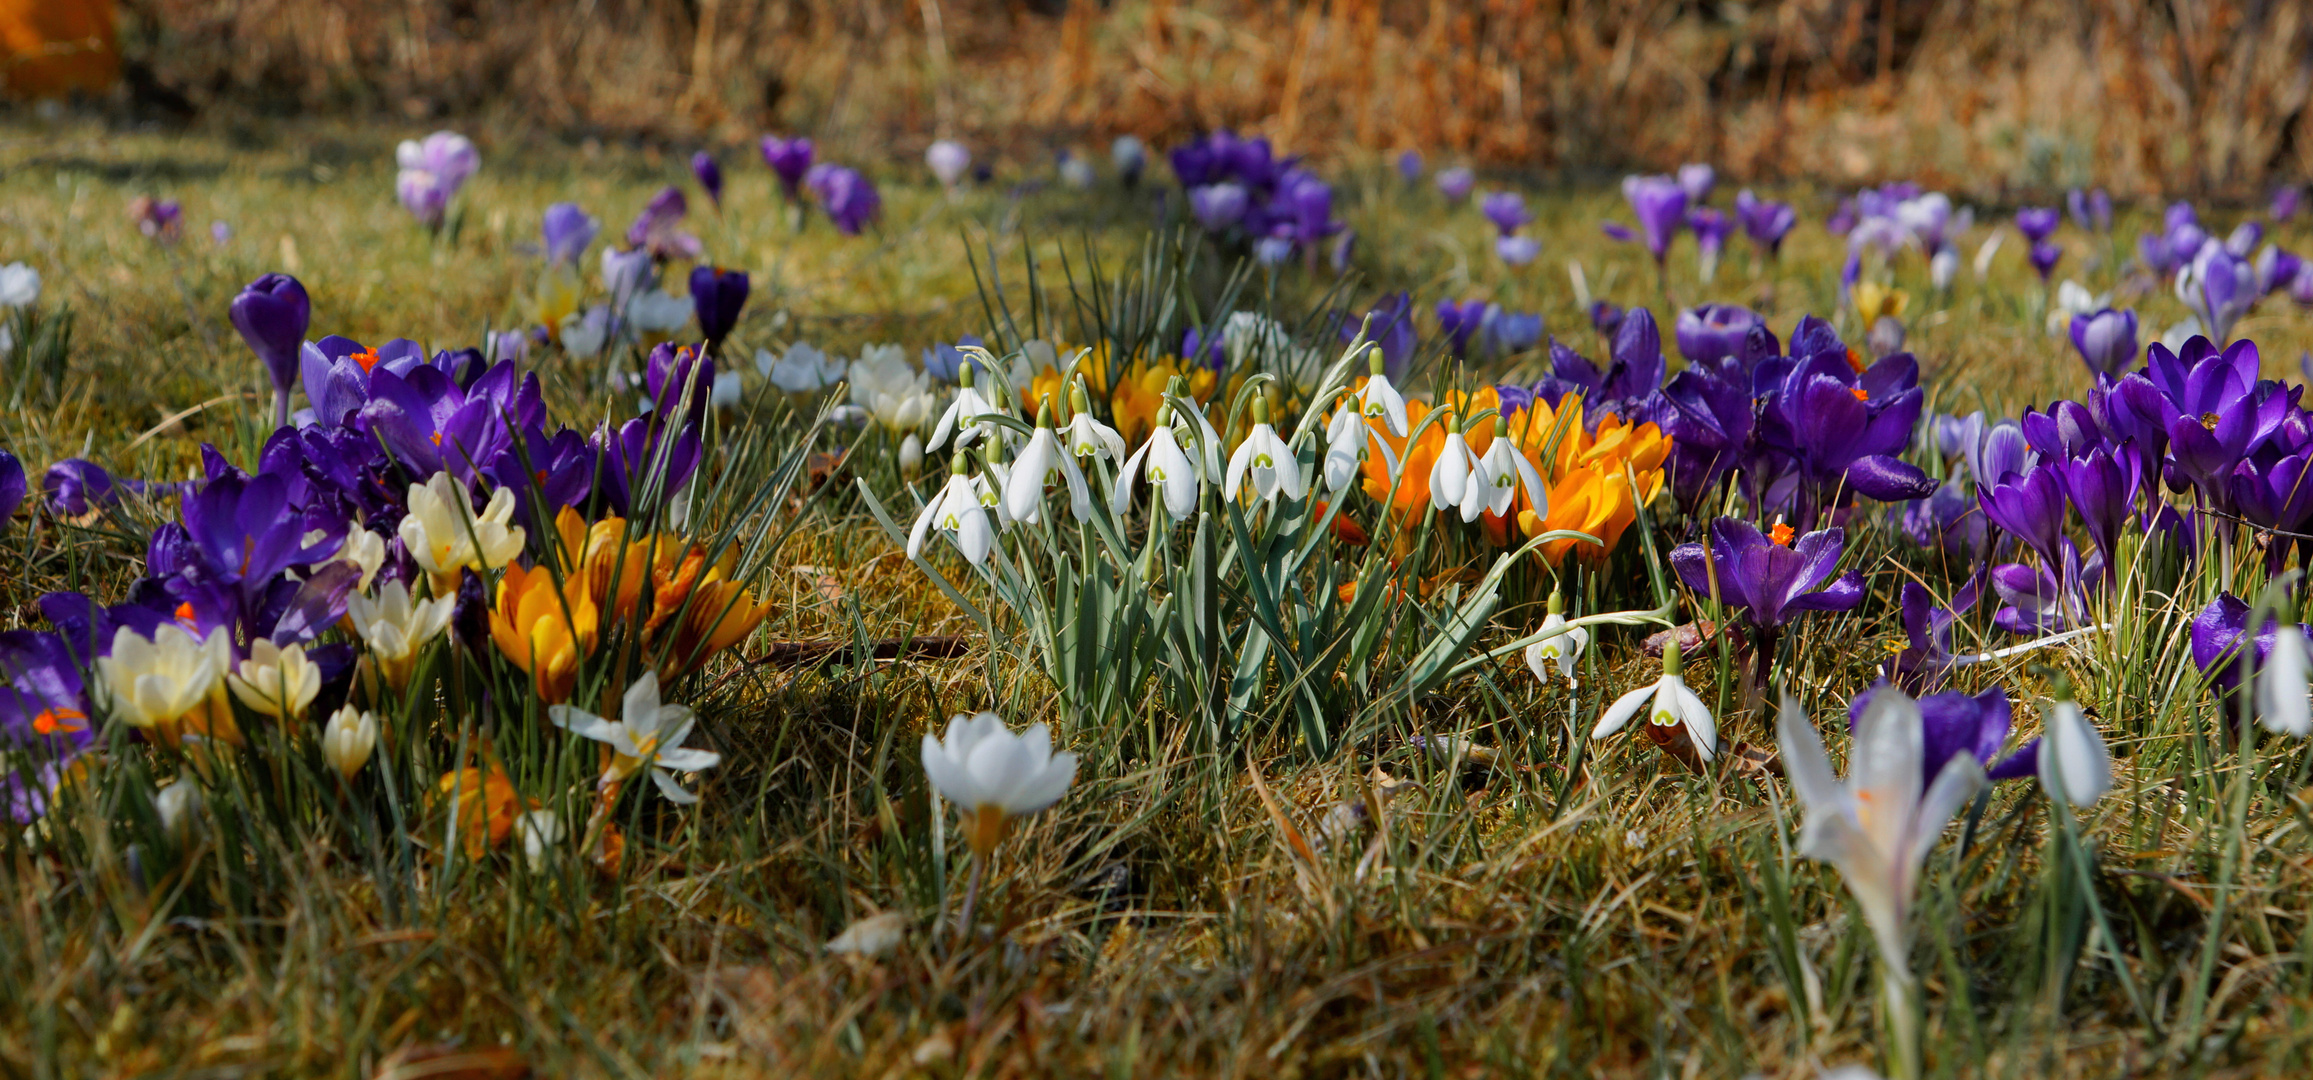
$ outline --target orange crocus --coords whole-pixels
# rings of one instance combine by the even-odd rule
[[[492,639],[505,658],[532,676],[541,699],[554,705],[567,702],[574,687],[578,664],[596,645],[599,611],[580,574],[567,577],[561,590],[557,590],[549,570],[542,566],[525,570],[516,563],[507,567],[489,617]]]

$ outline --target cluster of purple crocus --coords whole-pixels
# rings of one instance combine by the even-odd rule
[[[1842,275],[1842,290],[1850,288],[1861,274],[1864,256],[1872,253],[1889,260],[1906,247],[1918,250],[1928,259],[1931,281],[1938,290],[1949,287],[1958,267],[1957,238],[1973,226],[1973,211],[1966,208],[1955,209],[1949,197],[1939,192],[1923,191],[1917,183],[1897,182],[1861,190],[1854,196],[1842,200],[1827,224],[1828,231],[1847,239],[1849,254]]]
[[[1782,242],[1796,223],[1796,213],[1789,204],[1761,199],[1747,188],[1738,193],[1733,214],[1707,205],[1717,180],[1715,170],[1707,164],[1692,163],[1683,166],[1673,175],[1634,175],[1624,178],[1622,191],[1638,225],[1636,229],[1611,220],[1602,225],[1607,235],[1623,242],[1642,241],[1660,270],[1665,267],[1669,249],[1682,228],[1696,237],[1700,275],[1706,284],[1713,279],[1727,238],[1740,228],[1767,257],[1777,257]]]
[[[1267,138],[1242,138],[1224,128],[1171,150],[1168,155],[1175,175],[1187,193],[1190,211],[1201,227],[1214,236],[1244,243],[1259,262],[1273,266],[1298,254],[1313,262],[1325,240],[1345,234],[1345,226],[1333,216],[1333,188],[1300,165],[1298,157],[1277,158]]]
[[[855,236],[880,216],[882,203],[879,191],[865,175],[850,167],[816,160],[815,144],[809,137],[764,136],[758,145],[764,162],[777,176],[785,200],[800,208],[806,187],[841,233]]]
[[[1441,300],[1435,305],[1439,329],[1446,342],[1449,354],[1457,357],[1496,359],[1536,347],[1542,340],[1544,329],[1541,314],[1512,312],[1493,302],[1475,298],[1462,301]]]
[[[2286,291],[2297,303],[2313,305],[2313,267],[2277,243],[2264,242],[2264,227],[2256,221],[2243,221],[2221,240],[2203,225],[2192,204],[2179,201],[2165,209],[2161,230],[2139,234],[2138,259],[2151,273],[2173,279],[2174,292],[2217,342],[2229,341],[2232,326],[2265,296]]]
[[[1522,227],[1534,220],[1521,195],[1510,191],[1497,191],[1488,194],[1481,202],[1481,211],[1499,232],[1494,246],[1498,256],[1509,266],[1523,266],[1533,261],[1539,254],[1539,242],[1521,234]]]

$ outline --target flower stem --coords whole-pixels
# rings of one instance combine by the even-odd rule
[[[972,870],[967,886],[967,890],[958,915],[957,929],[960,936],[968,943],[972,937],[972,917],[978,893],[982,885],[985,868],[985,859],[975,852],[972,861]]]
[[[1918,1014],[1915,997],[1915,984],[1907,972],[1889,962],[1883,975],[1884,1004],[1891,1080],[1919,1080],[1924,1076]]]

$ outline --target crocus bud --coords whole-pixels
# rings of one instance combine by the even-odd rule
[[[12,453],[0,448],[0,528],[4,528],[24,501],[28,491],[28,480],[21,461]]]
[[[898,464],[903,477],[912,481],[922,473],[924,454],[922,440],[918,434],[911,432],[902,441],[898,450]]]
[[[971,162],[971,153],[961,143],[951,140],[942,139],[931,144],[926,153],[926,163],[944,188],[954,189],[968,172]]]
[[[359,710],[350,704],[332,715],[326,726],[321,739],[321,751],[326,762],[349,782],[361,770],[373,752],[378,736],[378,724],[374,713]]]
[[[689,280],[695,312],[702,334],[711,348],[719,344],[734,327],[747,300],[750,287],[749,276],[743,271],[711,266],[701,266],[693,269]]]
[[[293,276],[270,272],[247,285],[231,303],[229,310],[230,321],[263,363],[276,391],[276,426],[287,424],[291,388],[297,383],[300,349],[310,323],[310,302],[305,289]]]
[[[701,150],[694,154],[690,163],[694,176],[719,210],[724,181],[718,164],[708,151]]]

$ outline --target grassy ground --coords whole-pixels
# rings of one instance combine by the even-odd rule
[[[1310,760],[1280,727],[1218,754],[1150,708],[1148,732],[1061,731],[1085,760],[1075,789],[1004,848],[984,903],[1002,944],[956,951],[930,932],[938,895],[916,739],[952,711],[994,706],[1016,724],[1057,717],[1047,685],[1007,662],[993,702],[985,654],[874,667],[724,663],[692,690],[727,766],[708,777],[702,810],[664,826],[622,877],[531,877],[510,857],[383,896],[356,853],[322,840],[252,854],[270,883],[260,913],[205,916],[25,854],[0,872],[11,911],[0,922],[0,1060],[13,1075],[367,1075],[393,1053],[455,1046],[462,1077],[525,1060],[542,1075],[1811,1075],[1820,1063],[1877,1062],[1870,936],[1832,871],[1792,856],[1797,816],[1781,783],[1694,774],[1627,740],[1568,752],[1611,696],[1651,678],[1632,633],[1609,631],[1575,694],[1506,663],[1417,703],[1329,760]],[[391,200],[390,137],[324,127],[183,136],[127,135],[69,124],[0,130],[0,261],[30,261],[79,317],[71,377],[58,401],[28,400],[0,415],[0,441],[34,468],[77,454],[153,479],[187,476],[202,441],[248,446],[260,421],[262,378],[222,316],[239,284],[269,269],[294,271],[314,293],[314,332],[459,344],[518,321],[542,207],[576,200],[617,232],[682,161],[620,150],[488,138],[455,244],[431,242]],[[1915,962],[1927,989],[1931,1069],[1944,1076],[2288,1075],[2313,1056],[2305,805],[2284,781],[2250,784],[2212,741],[2180,635],[2214,580],[2134,593],[2119,630],[2084,647],[1971,668],[1964,686],[2008,685],[2029,734],[2044,662],[2067,670],[2122,755],[2115,795],[2086,814],[2096,902],[2121,942],[2096,935],[2028,787],[2005,787],[1929,862]],[[923,183],[886,183],[883,224],[865,238],[787,228],[765,169],[732,159],[725,209],[692,218],[713,257],[754,271],[758,289],[737,337],[752,347],[800,337],[847,354],[872,341],[918,347],[985,327],[965,243],[1015,276],[1032,246],[1046,287],[1086,242],[1112,261],[1137,250],[1160,195],[1103,187],[1087,195],[1011,177],[951,201]],[[1358,302],[1383,289],[1500,299],[1596,356],[1563,268],[1578,259],[1597,296],[1664,309],[1640,250],[1604,241],[1595,222],[1623,211],[1613,190],[1529,190],[1545,257],[1522,272],[1498,264],[1482,217],[1353,162],[1339,167],[1338,213],[1360,232]],[[2041,327],[2042,294],[2011,237],[1983,284],[1965,269],[1951,297],[1931,296],[1916,257],[1899,268],[1934,407],[2004,414],[2088,387],[2068,345]],[[816,501],[766,582],[784,604],[753,644],[976,632],[891,546],[851,498]],[[1779,264],[1757,269],[1739,239],[1711,288],[1681,248],[1668,286],[1678,301],[1742,300],[1786,330],[1800,313],[1833,311],[1841,249],[1818,225],[1834,193],[1797,190],[1803,223]],[[1875,593],[1856,613],[1803,626],[1797,688],[1825,719],[1870,678],[1911,556],[1891,529],[1863,521],[1860,558]],[[136,571],[141,535],[62,531],[6,560],[11,625],[37,625],[30,599],[67,581],[113,596]],[[1402,779],[1368,861],[1364,838],[1298,863],[1248,782],[1252,769],[1306,826],[1336,801]],[[854,919],[881,910],[909,916],[909,943],[879,963],[827,957],[820,945]],[[2271,301],[2235,331],[2263,343],[2268,375],[2291,374],[2313,319]],[[1442,773],[1407,737],[1458,730],[1505,753],[1488,773]],[[544,362],[555,414],[577,424],[610,412],[586,371]],[[172,247],[140,236],[123,208],[143,194],[182,200],[187,235]],[[2113,288],[2114,250],[2070,229],[2062,275]],[[2134,301],[2155,333],[2183,310],[2157,293]],[[239,873],[220,861],[182,882],[196,897]],[[2305,750],[2281,745],[2275,775],[2303,774]],[[1730,739],[1768,740],[1764,721],[1727,720]],[[1318,288],[1294,270],[1279,289],[1304,299]],[[2124,213],[2123,239],[2159,211]]]

